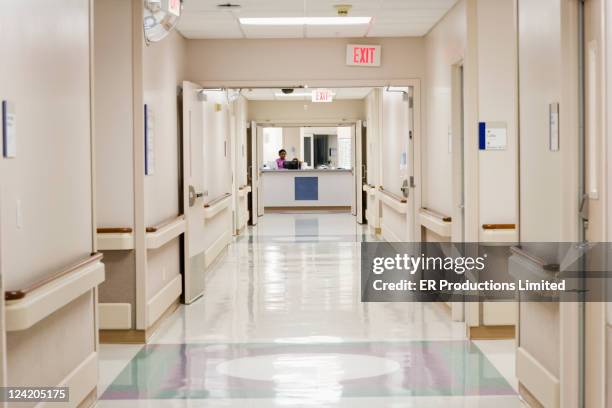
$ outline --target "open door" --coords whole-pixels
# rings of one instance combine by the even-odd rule
[[[183,82],[183,151],[183,205],[186,223],[184,254],[185,260],[184,291],[185,303],[189,304],[198,298],[204,289],[204,271],[205,237],[203,225],[204,215],[203,199],[206,194],[204,190],[204,157],[203,134],[204,113],[203,104],[198,98],[198,93],[201,87],[195,83]]]
[[[365,178],[366,176],[365,171],[366,161],[364,156],[363,139],[364,134],[362,121],[358,121],[355,125],[354,162],[354,170],[355,178],[354,176],[355,190],[355,215],[358,224],[363,224],[365,220],[365,208],[367,205],[367,196],[364,196],[363,185],[366,183]]]
[[[257,137],[257,127],[256,122],[252,121],[247,133],[247,181],[250,188],[248,195],[249,225],[257,225],[259,209],[258,203],[259,199],[258,194],[259,174],[257,162],[257,152],[258,148]]]

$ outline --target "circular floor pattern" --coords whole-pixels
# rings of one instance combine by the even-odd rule
[[[240,358],[226,361],[219,364],[216,369],[220,374],[246,379],[281,382],[320,383],[333,382],[378,376],[392,373],[400,369],[400,364],[395,361],[380,357],[364,355],[324,353],[318,354],[301,354],[275,354]]]

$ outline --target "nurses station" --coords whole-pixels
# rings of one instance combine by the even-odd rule
[[[612,165],[612,0],[9,0],[0,2],[0,274],[0,408],[172,408],[308,408],[612,408]]]
[[[263,162],[261,166],[262,180],[261,190],[264,212],[277,211],[285,209],[309,209],[345,211],[354,213],[357,192],[361,195],[361,191],[356,189],[355,173],[353,169],[355,150],[356,125],[336,127],[265,127],[259,129],[263,137]],[[278,151],[283,150],[286,145],[290,160],[284,161],[285,165],[279,168],[274,155],[278,155]],[[297,159],[297,166],[290,165]]]

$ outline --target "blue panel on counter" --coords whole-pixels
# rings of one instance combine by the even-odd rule
[[[295,200],[318,200],[318,177],[295,177],[294,181],[295,185],[294,192],[295,190]]]

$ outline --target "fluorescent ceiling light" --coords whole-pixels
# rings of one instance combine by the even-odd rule
[[[352,25],[369,24],[371,20],[371,17],[280,17],[276,18],[240,18],[239,20],[242,25],[255,25],[268,26],[272,25],[279,26],[306,25]]]

